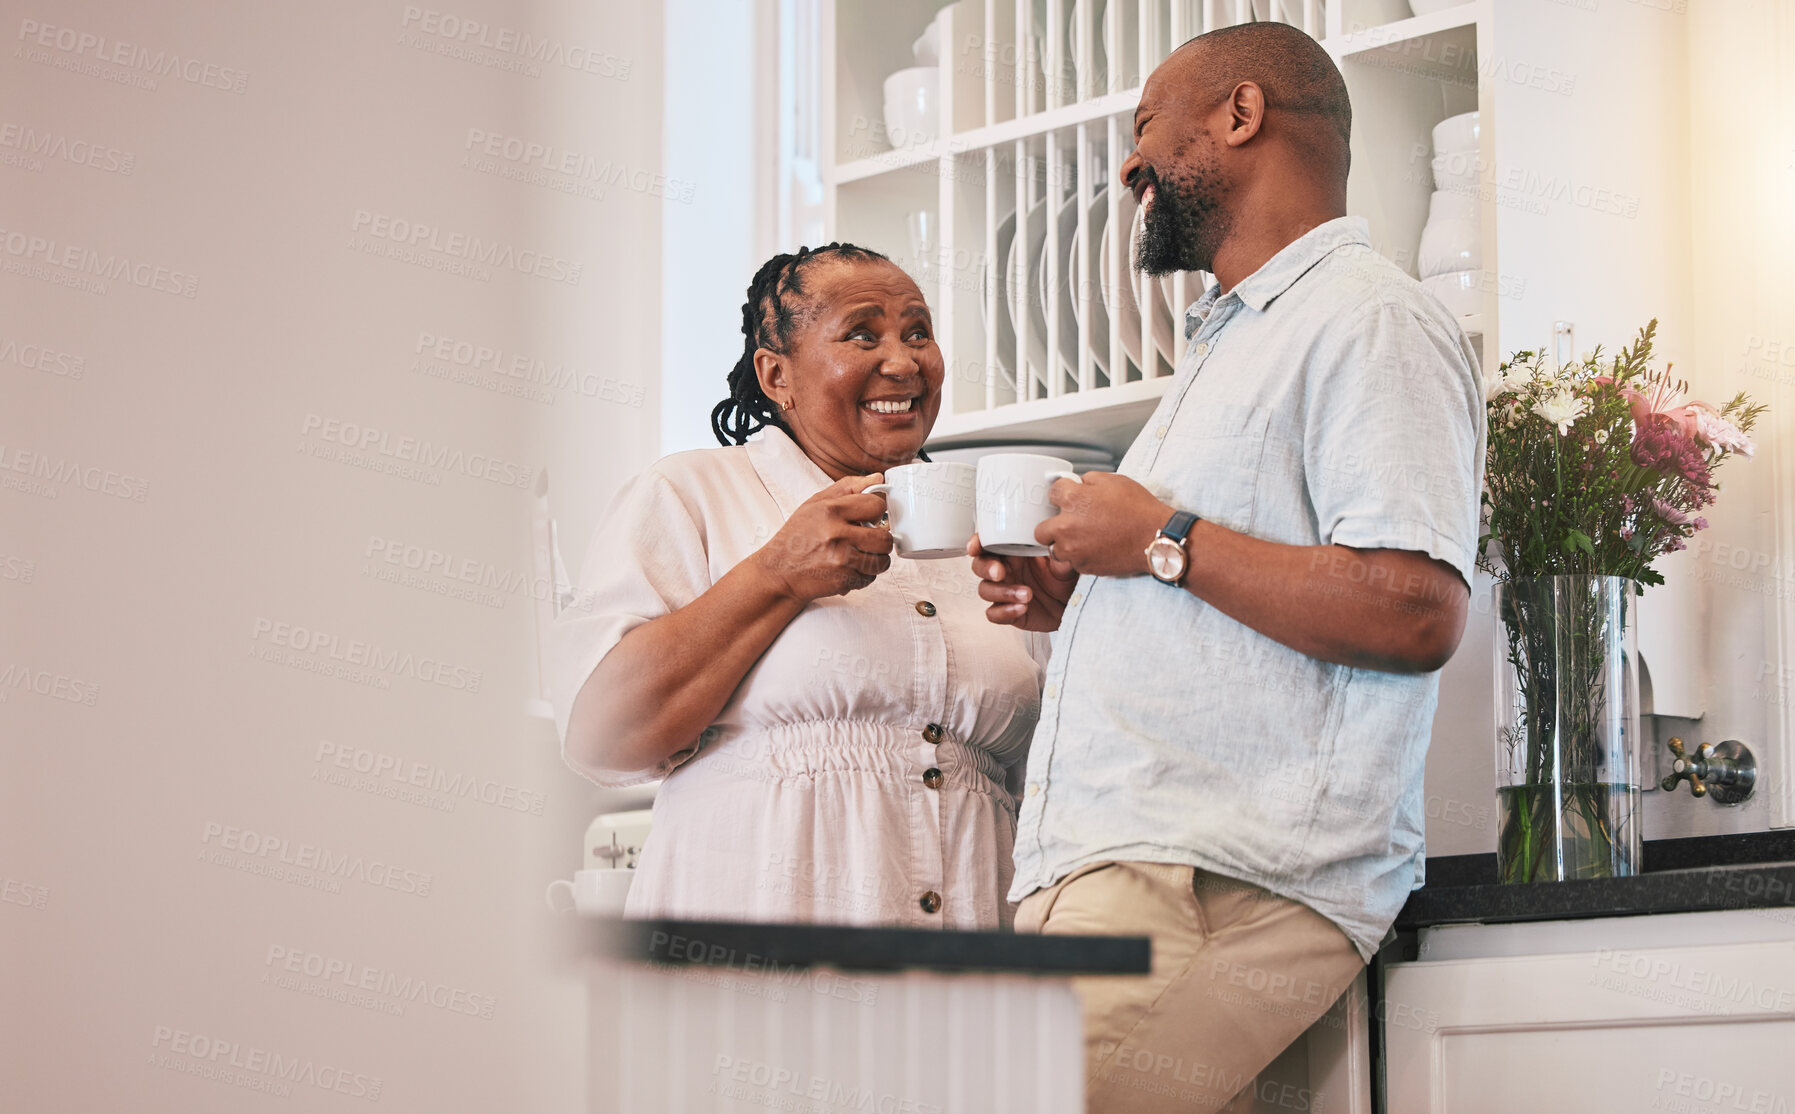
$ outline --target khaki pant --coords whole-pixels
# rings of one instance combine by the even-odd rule
[[[1088,1110],[1093,1114],[1196,1113],[1252,1109],[1252,1093],[1240,1094],[1270,1062],[1328,1010],[1364,966],[1355,948],[1338,927],[1311,909],[1255,886],[1185,866],[1137,862],[1105,862],[1084,867],[1022,901],[1015,922],[1017,932],[1151,936],[1153,953],[1150,975],[1073,979],[1085,1013]]]

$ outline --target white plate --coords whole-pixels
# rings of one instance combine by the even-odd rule
[[[1131,3],[1121,3],[1121,31],[1123,46],[1120,50],[1112,40],[1107,12],[1100,12],[1101,43],[1105,61],[1105,82],[1109,77],[1109,69],[1121,68],[1118,89],[1127,89],[1140,86],[1143,82],[1138,59],[1139,28],[1137,6]],[[1098,87],[1099,94],[1107,91],[1107,85]]]
[[[1016,213],[1013,208],[998,225],[994,258],[986,262],[984,284],[981,288],[979,301],[982,324],[988,336],[992,326],[986,293],[992,280],[996,282],[998,307],[997,320],[997,370],[1000,379],[1008,379],[1014,388],[1015,379],[1011,374],[1009,363],[1016,351],[1016,334],[1008,307],[1009,285],[1007,268],[998,264],[1007,261],[1015,234]]]
[[[1039,201],[1025,215],[1027,236],[1013,235],[1011,246],[1006,255],[1004,285],[1011,299],[1006,302],[1011,316],[1012,328],[1019,338],[1027,338],[1018,342],[1018,362],[1022,365],[1017,374],[1017,397],[1023,398],[1025,379],[1032,378],[1040,382],[1045,382],[1046,356],[1045,326],[1034,327],[1030,324],[1035,316],[1033,290],[1038,260],[1045,242],[1046,218],[1045,201]],[[1027,288],[1023,289],[1021,270],[1024,261],[1036,269],[1027,276]]]
[[[1084,296],[1087,292],[1093,301],[1094,312],[1089,328],[1090,345],[1097,371],[1107,379],[1109,375],[1109,318],[1100,291],[1100,259],[1098,254],[1107,217],[1107,188],[1096,191],[1086,218],[1093,244],[1081,282],[1066,284],[1062,305],[1062,319],[1069,315],[1073,323],[1074,337],[1083,323]],[[1076,267],[1081,236],[1075,221],[1067,255],[1067,274],[1073,273]],[[1076,360],[1071,372],[1076,376]]]
[[[1106,306],[1122,331],[1124,349],[1145,377],[1152,373],[1141,349],[1142,318],[1138,302],[1139,274],[1132,267],[1133,250],[1140,233],[1141,219],[1139,208],[1131,195],[1124,194],[1121,199],[1121,217],[1129,223],[1129,240],[1122,245],[1122,276],[1118,282],[1111,263],[1113,226],[1106,228],[1101,256],[1102,284]],[[1169,298],[1163,281],[1156,286],[1161,296],[1151,298],[1153,340],[1157,355],[1169,368],[1173,368],[1174,337]]]
[[[1093,65],[1090,88],[1093,95],[1104,95],[1108,90],[1107,46],[1101,33],[1106,13],[1104,0],[1076,0],[1071,9],[1071,21],[1072,33],[1066,37],[1066,49],[1070,52],[1071,70],[1082,79],[1082,72],[1077,69],[1080,43],[1086,36],[1090,36]],[[1074,85],[1075,99],[1081,99],[1085,83],[1081,80]],[[1130,9],[1134,5],[1124,4]],[[1089,7],[1095,11],[1086,12]]]
[[[1078,220],[1077,199],[1075,193],[1059,203],[1057,212],[1059,249],[1058,284],[1053,294],[1060,301],[1058,359],[1060,368],[1076,381],[1077,374],[1078,323],[1068,309],[1074,268],[1072,250]],[[1044,227],[1041,251],[1035,262],[1035,324],[1043,338],[1047,337],[1049,296],[1045,263],[1046,244]],[[1042,366],[1047,362],[1043,353]]]

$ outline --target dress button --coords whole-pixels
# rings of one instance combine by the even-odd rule
[[[924,617],[932,617],[936,615],[937,611],[936,607],[930,601],[918,601],[915,606],[915,610]]]
[[[936,724],[929,724],[923,729],[922,734],[923,739],[932,744],[937,744],[941,742],[944,737],[944,731],[942,727]]]
[[[1028,783],[1025,789],[1025,796],[1032,797],[1039,795],[1041,790],[1038,783]]]
[[[1076,606],[1082,603],[1084,597],[1082,592],[1075,592],[1068,601],[1071,606]]]
[[[1057,697],[1059,690],[1057,684],[1050,684],[1045,687],[1043,694],[1044,698],[1051,700]]]
[[[941,770],[932,766],[924,772],[922,780],[926,787],[937,790],[942,784],[944,779]]]
[[[1163,424],[1156,429],[1156,437],[1162,439],[1167,435],[1168,427]]]
[[[1208,342],[1201,342],[1194,346],[1194,351],[1196,355],[1200,357],[1206,355],[1209,349]]]
[[[924,912],[933,914],[940,910],[942,903],[941,895],[934,891],[927,891],[921,897],[919,903]]]

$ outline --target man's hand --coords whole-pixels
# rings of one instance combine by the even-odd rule
[[[1036,541],[1052,547],[1053,556],[1083,574],[1103,576],[1140,576],[1149,572],[1145,550],[1176,511],[1134,480],[1116,473],[1094,472],[1085,474],[1080,481],[1057,479],[1050,490],[1049,499],[1061,510],[1036,528]]]
[[[987,610],[987,620],[1000,625],[1011,625],[1028,631],[1049,632],[1057,629],[1078,575],[1066,562],[1045,557],[1002,556],[984,552],[976,533],[967,545],[974,572],[981,578],[978,595],[992,605]]]

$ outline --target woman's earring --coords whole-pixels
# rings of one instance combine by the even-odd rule
[[[792,410],[793,406],[792,402],[788,399],[780,404],[780,408],[781,412],[788,412]]]

